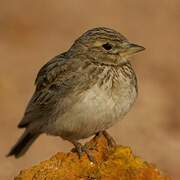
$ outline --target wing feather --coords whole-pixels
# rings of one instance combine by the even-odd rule
[[[65,53],[64,53],[57,56],[51,60],[41,68],[39,72],[35,81],[36,87],[36,89],[30,101],[29,102],[25,111],[23,119],[21,121],[18,126],[20,128],[28,126],[31,122],[43,120],[45,118],[49,117],[53,112],[57,103],[59,102],[60,98],[64,97],[73,87],[69,84],[68,80],[72,78],[77,68],[77,63],[74,63],[74,59],[68,61],[65,57]]]

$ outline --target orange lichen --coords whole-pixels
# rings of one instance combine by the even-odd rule
[[[157,168],[138,157],[134,156],[130,148],[128,147],[119,146],[112,148],[109,147],[106,140],[103,136],[99,136],[93,139],[85,145],[93,149],[91,151],[97,162],[96,164],[90,162],[85,154],[79,160],[77,153],[73,152],[65,153],[58,153],[48,160],[44,161],[39,164],[32,167],[26,170],[21,171],[19,175],[14,180],[45,180],[43,179],[50,180],[60,180],[58,179],[65,180],[97,180],[170,180],[170,178],[161,174]]]

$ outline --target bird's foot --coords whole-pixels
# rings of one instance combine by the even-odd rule
[[[114,147],[116,146],[116,143],[112,136],[111,137],[109,133],[106,132],[108,131],[102,131],[96,134],[97,136],[100,135],[104,135],[104,137],[105,137],[107,141],[109,146]]]
[[[75,150],[78,154],[79,158],[81,159],[81,158],[83,154],[83,152],[86,153],[86,154],[88,158],[91,162],[96,163],[96,161],[92,154],[91,155],[90,149],[92,149],[87,146],[83,145],[80,143],[76,141],[71,141],[74,145],[75,146]]]

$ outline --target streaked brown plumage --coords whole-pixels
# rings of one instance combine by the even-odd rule
[[[8,155],[12,155],[18,157],[24,154],[28,148],[41,133],[45,133],[61,137],[73,143],[80,155],[84,150],[92,161],[93,159],[89,154],[88,150],[77,141],[79,140],[101,132],[106,136],[111,144],[112,140],[105,130],[112,126],[119,120],[123,118],[125,114],[129,111],[135,100],[137,95],[137,85],[136,76],[131,65],[128,60],[130,56],[137,52],[144,50],[143,47],[128,42],[128,41],[124,36],[112,29],[100,27],[92,29],[83,34],[72,46],[68,51],[57,56],[51,60],[40,69],[35,82],[36,86],[36,89],[27,107],[23,118],[17,127],[21,128],[25,128],[25,132],[14,147],[11,150]]]

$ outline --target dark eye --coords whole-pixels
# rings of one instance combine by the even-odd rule
[[[112,49],[112,45],[110,43],[106,43],[101,46],[106,50],[111,50]]]

